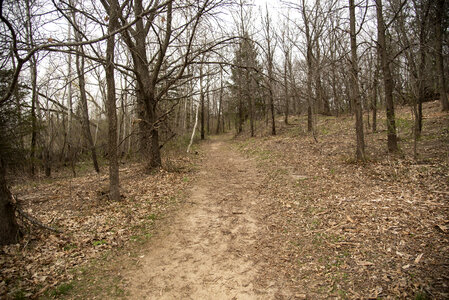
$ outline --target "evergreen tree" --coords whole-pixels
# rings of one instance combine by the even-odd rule
[[[257,108],[261,106],[261,93],[259,87],[261,80],[260,69],[260,65],[257,58],[258,55],[254,43],[246,32],[241,39],[235,54],[232,70],[232,92],[234,97],[237,113],[236,123],[237,127],[237,132],[241,133],[243,129],[243,124],[248,117],[250,121],[251,136],[254,136],[255,128],[255,118]]]

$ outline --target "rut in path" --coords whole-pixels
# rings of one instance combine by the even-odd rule
[[[193,187],[189,202],[169,223],[169,228],[153,239],[138,269],[128,273],[127,280],[129,299],[267,299],[274,298],[274,290],[257,286],[257,275],[262,266],[254,261],[254,242],[258,237],[258,225],[256,220],[255,209],[257,205],[257,187],[260,183],[260,177],[252,161],[245,159],[238,153],[232,150],[226,142],[215,140],[203,145],[205,157],[201,164],[200,171]]]

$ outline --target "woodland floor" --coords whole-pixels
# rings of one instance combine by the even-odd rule
[[[449,299],[449,114],[440,112],[438,102],[425,103],[423,135],[418,144],[418,159],[413,159],[412,120],[409,108],[398,108],[397,115],[401,152],[391,156],[386,151],[386,134],[381,113],[378,133],[366,132],[368,163],[354,163],[354,119],[350,116],[317,118],[317,142],[302,129],[306,121],[303,117],[292,117],[289,125],[278,124],[278,135],[273,137],[259,131],[257,137],[223,135],[212,137],[197,148],[198,154],[172,159],[168,169],[147,175],[139,170],[139,165],[129,165],[121,169],[124,199],[119,203],[110,202],[101,194],[107,177],[89,174],[74,179],[70,177],[16,184],[13,189],[26,211],[37,216],[46,223],[63,230],[64,234],[52,234],[32,228],[22,243],[2,248],[0,254],[0,296],[13,299],[34,298],[104,299],[109,298],[148,299],[398,299]]]

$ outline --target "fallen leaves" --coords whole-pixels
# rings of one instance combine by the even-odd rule
[[[62,229],[64,234],[55,234],[32,227],[20,244],[5,246],[0,249],[0,298],[9,297],[16,295],[40,295],[50,288],[65,280],[69,280],[74,277],[68,270],[78,267],[99,256],[106,251],[119,248],[136,241],[144,241],[151,230],[157,216],[165,214],[182,198],[188,184],[183,179],[188,172],[169,172],[162,170],[151,175],[144,174],[140,165],[134,164],[121,168],[121,191],[124,197],[121,202],[112,202],[98,194],[107,179],[106,175],[89,174],[76,178],[55,179],[48,183],[17,186],[12,191],[17,195],[25,210],[37,217],[44,223]],[[192,164],[187,158],[177,164]]]
[[[439,133],[447,127],[449,116],[439,112],[438,103],[425,103],[424,109],[430,123],[423,132],[423,139],[419,141],[418,149],[420,156],[419,160],[413,160],[412,141],[404,138],[401,142],[402,156],[390,156],[385,149],[385,132],[366,134],[370,162],[362,166],[353,162],[354,136],[353,124],[349,118],[327,118],[318,116],[317,130],[324,128],[333,134],[318,135],[318,143],[300,129],[308,121],[304,117],[292,119],[295,125],[286,127],[280,123],[280,135],[237,143],[241,152],[255,158],[259,163],[261,174],[265,174],[264,185],[260,186],[260,209],[264,218],[260,221],[268,224],[266,236],[258,247],[262,261],[274,261],[270,267],[273,273],[272,278],[269,271],[262,275],[275,281],[283,273],[292,287],[299,287],[296,293],[305,294],[311,299],[334,298],[414,298],[416,293],[423,290],[434,299],[445,299],[448,292],[449,267],[447,263],[449,223],[448,216],[449,164],[447,154],[448,136]],[[398,110],[400,118],[411,118],[409,110],[403,108]]]

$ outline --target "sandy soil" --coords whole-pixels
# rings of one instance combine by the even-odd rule
[[[228,143],[218,140],[212,140],[202,147],[205,154],[197,180],[194,181],[190,201],[174,218],[170,219],[170,224],[150,242],[147,253],[140,257],[140,262],[137,269],[127,273],[127,282],[129,299],[267,299],[278,298],[279,292],[273,283],[266,288],[258,283],[258,277],[266,271],[265,262],[255,260],[255,242],[262,233],[257,220],[257,187],[261,182],[261,177],[254,165],[253,161],[244,158],[237,152],[229,148]]]

